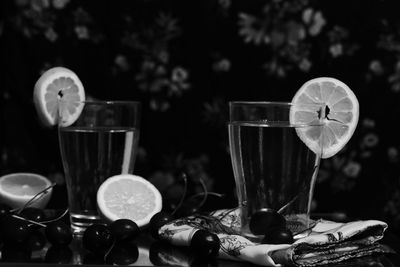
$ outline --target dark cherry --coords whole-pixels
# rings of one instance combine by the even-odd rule
[[[45,262],[47,263],[66,264],[72,263],[71,262],[73,256],[73,253],[71,249],[67,246],[57,246],[51,245],[48,249],[45,256]]]
[[[1,252],[1,261],[3,262],[18,263],[25,263],[25,264],[30,261],[32,253],[32,251],[28,248],[24,246],[18,245],[8,244],[6,244],[2,247]]]
[[[189,200],[187,201],[186,201],[177,209],[176,214],[177,217],[180,218],[192,215],[199,212],[200,207],[199,206],[199,201]]]
[[[136,262],[138,258],[139,254],[138,248],[134,243],[128,242],[123,242],[121,243],[116,243],[115,245],[107,255],[106,259],[106,263],[108,264],[115,265],[128,265]]]
[[[118,241],[130,241],[137,237],[140,233],[140,230],[138,226],[134,221],[127,219],[120,219],[111,223],[109,227],[112,234],[114,238]]]
[[[88,227],[85,231],[83,235],[82,240],[83,247],[92,252],[96,254],[104,254],[104,252],[110,248],[113,242],[113,237],[110,230],[109,229],[106,225],[98,224],[93,224]]]
[[[149,224],[150,232],[153,238],[157,239],[159,238],[159,234],[158,232],[161,227],[169,222],[173,220],[173,216],[167,212],[161,211],[157,213],[151,218],[151,219]]]
[[[0,221],[2,217],[9,214],[11,210],[11,207],[6,204],[2,203],[0,203]]]
[[[38,222],[43,221],[45,217],[44,211],[41,209],[33,207],[26,207],[28,208],[24,208],[20,213],[20,216],[26,218],[26,219]]]
[[[262,209],[253,214],[250,220],[249,227],[251,232],[256,235],[265,235],[266,232],[273,228],[284,228],[286,225],[286,221],[284,217],[276,211],[272,209]]]
[[[198,256],[203,257],[208,259],[211,258],[215,258],[217,255],[220,248],[220,241],[217,235],[216,235],[205,230],[199,230],[194,233],[194,234],[191,240],[190,245],[191,248]]]
[[[10,215],[7,215],[2,219],[1,224],[1,228],[3,241],[6,243],[22,243],[26,242],[29,236],[30,232],[29,225],[24,221],[14,218]]]
[[[28,247],[34,251],[35,250],[39,250],[43,248],[46,244],[47,242],[46,238],[43,233],[40,229],[31,229],[30,234],[26,242],[27,242]]]
[[[276,228],[268,231],[266,233],[262,241],[263,244],[292,244],[294,241],[292,232],[289,229],[285,228]]]
[[[84,253],[83,256],[83,264],[86,265],[102,265],[105,263],[104,259],[104,255],[100,254],[96,254],[91,252],[87,253]]]
[[[69,225],[68,225],[62,221],[58,220],[50,223],[46,226],[45,233],[48,240],[52,245],[55,245],[62,246],[70,244],[72,240],[72,232]]]

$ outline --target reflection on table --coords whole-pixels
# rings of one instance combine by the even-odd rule
[[[46,240],[40,231],[33,235],[30,239],[24,246],[18,246],[2,245],[1,252],[1,261],[3,266],[6,263],[21,263],[22,266],[28,263],[33,263],[41,265],[53,264],[76,265],[120,265],[143,266],[233,266],[253,266],[251,263],[215,259],[211,260],[197,257],[195,251],[191,251],[185,247],[179,247],[155,240],[146,232],[142,234],[134,241],[122,244],[116,244],[104,255],[97,255],[90,252],[83,248],[80,238],[75,238],[69,246],[51,246]],[[342,264],[339,266],[400,266],[400,256],[397,254],[389,254],[385,255],[378,255],[356,259]],[[393,236],[389,233],[382,242],[396,249],[397,238]]]

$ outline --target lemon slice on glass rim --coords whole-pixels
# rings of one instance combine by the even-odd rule
[[[34,104],[40,119],[44,125],[49,126],[59,125],[65,127],[71,125],[76,121],[83,109],[83,102],[85,99],[85,92],[82,83],[76,74],[72,71],[63,67],[55,67],[44,72],[35,84],[33,98]]]
[[[322,122],[323,126],[309,127],[302,127],[296,128],[297,134],[304,143],[315,153],[322,153],[321,158],[327,158],[332,157],[337,153],[345,146],[352,136],[356,128],[359,117],[359,103],[355,95],[349,87],[338,79],[327,77],[320,77],[308,81],[298,90],[292,100],[292,103],[301,105],[293,105],[290,111],[290,120],[291,124],[309,124]],[[311,104],[323,104],[325,107],[321,114],[316,112],[321,106],[316,105],[314,109]],[[301,104],[307,104],[302,106]]]

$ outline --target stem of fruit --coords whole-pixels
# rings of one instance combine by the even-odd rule
[[[104,255],[103,259],[105,263],[107,260],[107,258],[110,253],[116,244],[116,240],[114,238],[113,242],[110,247],[106,252]]]
[[[182,206],[187,193],[187,177],[185,173],[182,173],[182,178],[184,181],[184,190],[181,198],[178,204],[174,210],[172,211],[171,215],[174,215],[178,209]]]
[[[46,227],[46,225],[38,222],[27,219],[14,214],[11,215],[11,216],[17,219],[25,221],[33,224],[38,225],[42,227]]]
[[[25,204],[22,208],[13,209],[11,212],[17,212],[18,214],[27,207],[33,203],[38,200],[47,193],[48,190],[56,185],[56,183],[54,183],[52,184],[41,191],[35,195],[26,203]]]
[[[199,180],[203,188],[203,192],[204,194],[203,198],[201,202],[198,206],[198,208],[201,208],[205,203],[208,197],[208,191],[206,186],[203,180],[203,179],[200,178]]]
[[[67,208],[62,214],[54,219],[43,221],[39,222],[43,224],[45,223],[48,223],[52,222],[57,221],[63,217],[68,213],[69,209]]]
[[[278,210],[277,212],[281,214],[284,210],[296,200],[299,196],[297,195],[285,205]]]
[[[208,195],[211,195],[222,198],[223,196],[224,198],[224,194],[220,194],[215,192],[207,192]],[[200,196],[204,196],[206,194],[203,192],[199,193],[198,193],[191,196],[190,199],[196,198]]]

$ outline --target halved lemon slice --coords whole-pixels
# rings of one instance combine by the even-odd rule
[[[12,173],[0,177],[0,202],[7,204],[13,208],[20,208],[22,207],[37,194],[51,185],[51,182],[45,177],[41,175],[32,173]],[[30,205],[32,207],[43,208],[46,206],[50,199],[52,191],[52,188],[50,188],[39,198]]]
[[[292,103],[301,104],[324,104],[325,108],[321,113],[317,113],[315,109],[309,107],[313,105],[294,105],[290,112],[290,120],[292,124],[307,124],[319,121],[325,125],[321,127],[314,127],[296,128],[297,133],[300,138],[310,149],[316,153],[322,152],[322,158],[327,158],[331,157],[340,151],[345,146],[352,136],[356,128],[359,117],[359,103],[355,95],[347,85],[337,79],[328,77],[320,77],[308,81],[300,88],[292,99]]]
[[[74,123],[79,116],[83,108],[83,105],[81,101],[85,101],[85,93],[83,85],[76,74],[72,71],[63,67],[55,67],[48,70],[39,78],[34,87],[34,91],[33,100],[40,119],[47,126],[59,125],[64,126],[68,126]]]
[[[162,198],[160,193],[154,185],[142,177],[130,174],[121,174],[109,178],[102,183],[97,192],[97,202],[100,213],[109,221],[114,221],[120,219],[128,219],[132,220],[140,227],[147,225],[150,221],[151,217],[162,209]]]

